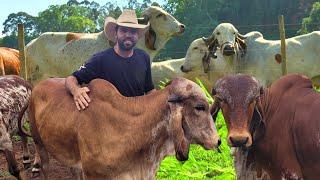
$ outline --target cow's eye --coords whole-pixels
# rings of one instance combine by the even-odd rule
[[[164,14],[160,13],[162,14],[159,14],[155,17],[158,18],[164,16]]]
[[[205,111],[205,106],[203,105],[196,105],[195,108],[196,110],[201,111]]]
[[[220,32],[218,32],[215,34],[220,35]]]
[[[195,50],[199,48],[197,47],[192,48]]]

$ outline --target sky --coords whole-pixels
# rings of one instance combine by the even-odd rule
[[[29,14],[35,16],[37,16],[39,12],[40,12],[46,9],[51,5],[58,5],[65,4],[69,1],[67,0],[5,0],[5,1],[1,3],[0,12],[0,37],[2,37],[3,25],[9,14],[13,13],[17,13],[21,11]],[[121,6],[125,5],[129,2],[126,0],[110,0],[109,1],[114,2],[118,5]],[[100,4],[100,5],[104,5],[109,0],[93,0],[96,2]],[[138,0],[138,2],[142,2],[142,0]],[[83,0],[78,0],[79,3]],[[159,0],[162,1],[164,0]]]

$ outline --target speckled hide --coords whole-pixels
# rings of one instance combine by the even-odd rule
[[[17,76],[4,76],[0,78],[0,100],[1,104],[0,105],[1,133],[2,135],[9,134],[11,135],[18,132],[18,118],[21,113],[23,113],[28,103],[31,92],[31,86],[24,80]],[[1,136],[0,147],[1,149],[6,148],[10,149],[13,147],[8,146],[4,140]]]
[[[19,177],[19,172],[16,161],[14,157],[13,148],[12,142],[10,138],[15,134],[20,135],[23,142],[23,149],[24,153],[23,156],[24,164],[30,164],[29,155],[27,148],[27,139],[26,135],[22,130],[22,124],[23,126],[22,118],[28,106],[29,100],[31,93],[31,85],[18,76],[12,75],[5,76],[1,76],[0,79],[0,142],[0,150],[5,152],[5,154],[8,164],[9,168],[9,172],[14,176]]]

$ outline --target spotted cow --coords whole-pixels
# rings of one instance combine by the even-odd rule
[[[20,174],[14,154],[13,149],[13,144],[10,138],[17,133],[21,137],[23,144],[23,163],[27,168],[30,164],[29,153],[27,145],[27,134],[23,128],[23,118],[22,118],[28,107],[29,99],[32,89],[31,85],[18,76],[12,75],[8,75],[0,77],[0,139],[0,150],[4,152],[7,161],[10,174],[14,175],[15,177],[20,178]]]

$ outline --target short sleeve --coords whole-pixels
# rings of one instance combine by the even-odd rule
[[[79,84],[88,83],[92,80],[98,78],[99,74],[98,75],[100,67],[99,60],[100,59],[99,56],[94,56],[90,59],[76,71],[71,75],[75,76],[78,81]]]

